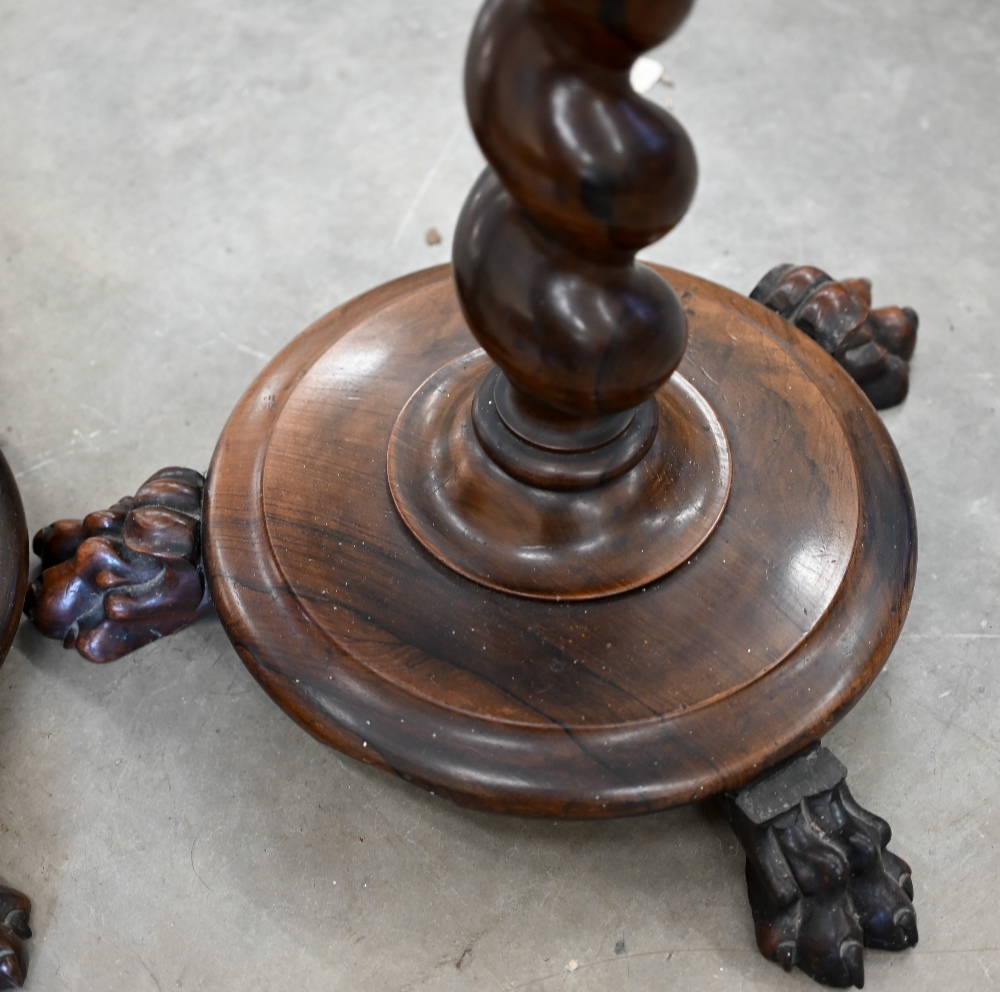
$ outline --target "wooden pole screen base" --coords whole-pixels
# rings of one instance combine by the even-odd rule
[[[430,374],[462,356],[478,361],[446,266],[408,277],[363,296],[319,321],[280,354],[247,392],[224,430],[209,475],[205,512],[205,564],[218,614],[246,664],[281,707],[324,742],[468,805],[511,813],[568,817],[613,816],[655,810],[733,789],[820,735],[845,713],[879,671],[898,635],[911,594],[915,555],[913,512],[904,476],[879,416],[833,359],[772,312],[734,293],[691,276],[661,269],[688,310],[690,338],[679,372],[710,404],[733,448],[732,484],[727,506],[712,536],[688,562],[656,582],[624,595],[575,603],[512,597],[464,577],[429,553],[405,524],[390,494],[385,454],[399,412]],[[462,482],[427,477],[428,491]],[[570,567],[586,571],[585,547]]]
[[[96,660],[111,660],[215,608],[246,665],[279,705],[319,740],[470,807],[533,816],[607,817],[647,812],[723,794],[748,857],[748,890],[763,954],[833,985],[863,981],[861,944],[898,950],[917,942],[908,866],[888,850],[889,825],[853,801],[838,763],[815,752],[795,757],[843,716],[876,677],[899,635],[913,589],[916,542],[910,493],[892,442],[852,374],[881,405],[903,398],[917,323],[912,310],[873,310],[866,282],[835,283],[818,268],[783,266],[768,273],[751,300],[690,275],[636,262],[636,253],[670,231],[685,214],[697,182],[694,149],[679,122],[629,87],[630,64],[680,25],[692,0],[486,0],[473,31],[466,67],[466,99],[473,130],[489,164],[469,195],[456,228],[453,265],[411,275],[345,304],[298,337],[258,377],[227,422],[206,480],[190,470],[166,469],[108,511],[52,525],[35,540],[46,567],[29,601],[35,624]]]

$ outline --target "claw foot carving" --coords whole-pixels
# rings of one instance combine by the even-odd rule
[[[919,321],[916,312],[910,308],[890,307],[872,309],[871,283],[864,279],[835,280],[817,267],[784,264],[770,270],[751,293],[751,298],[772,309],[812,338],[838,361],[859,385],[876,408],[883,409],[901,403],[907,395],[909,382],[908,362],[914,352]]]
[[[22,988],[28,969],[28,957],[24,944],[32,935],[28,924],[31,906],[30,900],[21,892],[0,884],[0,990],[15,989]]]
[[[826,749],[818,745],[725,799],[727,813],[747,856],[746,871],[748,894],[760,952],[789,971],[795,965],[824,985],[864,987],[863,947],[900,951],[916,944],[918,938],[909,865],[886,849],[892,833],[888,823],[859,806],[847,788],[845,767]]]
[[[29,589],[25,611],[43,635],[60,639],[92,662],[110,662],[156,639],[182,629],[213,609],[201,559],[202,474],[186,468],[166,468],[152,475],[133,497],[125,497],[108,509],[91,513],[82,520],[60,520],[36,533],[32,548],[42,560],[42,572]]]

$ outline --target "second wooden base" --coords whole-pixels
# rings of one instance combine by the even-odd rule
[[[25,514],[16,483],[4,456],[0,452],[0,665],[5,658],[19,623],[26,592],[28,573],[28,544]]]

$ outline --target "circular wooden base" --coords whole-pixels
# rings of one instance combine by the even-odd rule
[[[0,452],[0,664],[5,658],[17,628],[24,605],[28,572],[28,541],[24,511],[15,481],[6,461]]]
[[[441,266],[382,287],[328,315],[289,345],[258,378],[231,416],[214,457],[206,493],[204,553],[213,596],[224,625],[246,664],[280,705],[320,740],[466,804],[510,813],[572,817],[612,816],[661,809],[738,786],[826,731],[866,689],[888,656],[909,605],[915,562],[915,531],[908,489],[893,446],[872,407],[831,359],[790,325],[742,296],[682,273],[662,269],[689,313],[689,347],[678,372],[711,406],[732,448],[730,497],[714,532],[685,564],[655,582],[621,596],[578,602],[525,599],[468,580],[441,563],[418,542],[396,509],[387,479],[386,451],[400,411],[424,380],[476,347],[462,320],[447,268]]]
[[[655,437],[634,468],[601,486],[584,490],[543,490],[524,484],[501,469],[484,450],[473,424],[473,404],[477,389],[494,364],[479,348],[451,362],[431,375],[407,402],[388,440],[388,481],[397,509],[418,540],[437,558],[466,577],[511,594],[558,600],[584,600],[627,591],[655,580],[688,560],[716,528],[728,497],[731,479],[729,450],[723,430],[706,400],[682,377],[675,374],[658,392],[651,422]]]

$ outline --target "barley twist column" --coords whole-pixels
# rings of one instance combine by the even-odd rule
[[[637,56],[668,37],[684,18],[693,0],[489,0],[481,11],[470,41],[465,74],[466,101],[474,133],[489,163],[467,199],[455,233],[453,258],[456,292],[470,330],[485,351],[444,368],[416,393],[398,420],[389,454],[389,478],[397,508],[414,534],[437,558],[469,577],[509,592],[546,598],[593,598],[637,587],[680,565],[707,539],[723,511],[730,486],[729,452],[722,429],[707,403],[683,377],[673,375],[684,355],[688,331],[684,306],[666,281],[634,256],[678,224],[693,197],[697,173],[694,149],[683,128],[665,110],[633,92],[628,73]]]
[[[652,395],[678,365],[686,343],[686,317],[675,294],[662,278],[634,260],[635,253],[665,235],[682,218],[694,193],[697,171],[693,147],[681,126],[666,111],[632,91],[628,72],[637,55],[671,35],[691,6],[690,0],[573,3],[568,0],[497,0],[483,9],[473,34],[466,65],[466,99],[474,133],[490,165],[470,193],[455,235],[455,279],[469,327],[502,372],[488,378],[477,404],[477,434],[493,458],[518,479],[543,486],[581,488],[597,482],[590,461],[572,457],[602,446],[601,482],[632,467],[648,447],[657,427]]]

